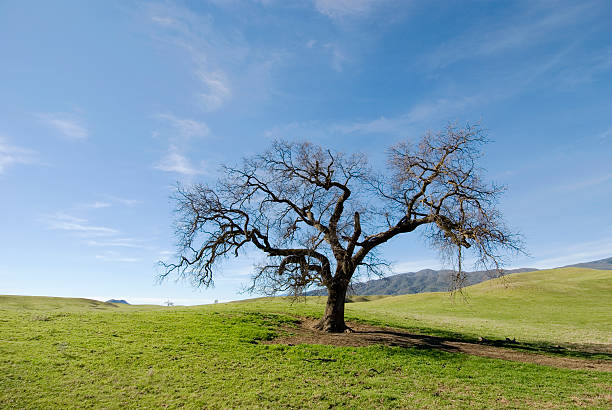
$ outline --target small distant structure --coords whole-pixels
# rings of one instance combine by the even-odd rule
[[[168,299],[164,304],[169,307],[174,306],[174,303]]]
[[[219,302],[218,299],[215,299],[214,302],[216,304]]]
[[[105,301],[108,303],[112,303],[125,304],[129,305],[129,304],[126,300],[120,299],[112,299]]]

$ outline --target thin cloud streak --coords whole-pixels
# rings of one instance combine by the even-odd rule
[[[200,99],[206,111],[214,111],[220,108],[227,101],[231,98],[232,94],[227,77],[223,72],[219,71],[212,72],[198,71],[198,77],[205,87],[206,87],[207,91],[200,94]]]
[[[346,17],[358,17],[366,15],[371,11],[377,3],[380,4],[381,0],[314,0],[315,7],[318,12],[333,19],[338,19]]]
[[[220,31],[213,26],[213,22],[210,18],[197,15],[186,8],[175,5],[161,4],[151,4],[148,8],[149,17],[152,22],[164,30],[161,34],[161,40],[183,49],[193,62],[192,72],[202,86],[203,91],[196,93],[204,110],[210,112],[220,109],[232,96],[231,86],[226,72],[221,68],[222,60],[228,59],[233,60],[237,57],[232,54],[244,54],[245,50],[235,51],[235,45],[223,36]]]
[[[118,197],[116,196],[109,195],[105,197],[112,201],[120,204],[125,206],[132,207],[141,203],[142,203],[142,201],[134,199]]]
[[[598,241],[591,241],[562,248],[555,249],[555,255],[564,255],[538,259],[529,266],[541,269],[548,269],[584,262],[601,259],[612,256],[612,238],[605,238]]]
[[[423,59],[423,63],[430,68],[442,68],[460,61],[477,57],[492,55],[515,49],[533,47],[551,39],[555,39],[558,32],[582,19],[593,6],[588,3],[582,3],[572,7],[563,7],[547,8],[546,11],[553,10],[549,14],[541,15],[534,19],[533,15],[540,10],[528,10],[516,17],[507,21],[500,27],[478,28],[458,37],[453,41],[443,45]]]
[[[0,175],[4,174],[7,169],[12,166],[18,164],[32,164],[37,162],[37,154],[35,151],[11,145],[7,141],[4,137],[0,136]]]
[[[167,114],[157,114],[156,118],[167,122],[178,136],[185,138],[198,137],[204,137],[209,135],[210,130],[206,123],[186,118],[180,118],[174,115],[165,113]]]
[[[425,102],[414,105],[409,111],[404,114],[393,117],[380,117],[376,119],[368,121],[332,125],[331,130],[346,134],[355,133],[393,134],[402,135],[411,126],[436,118],[440,119],[444,118],[446,119],[472,106],[483,103],[488,98],[478,95],[476,96],[466,97],[454,99],[448,98],[441,98],[431,102]]]
[[[578,181],[571,183],[561,185],[556,188],[555,191],[564,193],[593,187],[599,185],[612,181],[612,173],[605,175],[600,175]]]
[[[106,262],[125,263],[133,263],[140,262],[142,259],[131,257],[127,257],[123,256],[116,252],[111,251],[101,254],[95,255],[95,258]]]
[[[115,239],[101,240],[90,240],[86,242],[87,245],[97,247],[120,247],[125,248],[144,249],[145,247],[138,241],[134,239],[130,238],[113,238]]]
[[[111,228],[100,226],[91,225],[86,219],[76,217],[62,213],[57,213],[53,215],[47,215],[44,220],[50,229],[67,231],[86,236],[108,236],[120,233],[116,230]]]
[[[79,207],[83,208],[96,209],[108,208],[112,206],[113,205],[107,202],[95,201],[97,202],[83,204]]]
[[[89,135],[88,129],[83,125],[81,120],[77,118],[72,114],[60,113],[45,113],[38,116],[50,127],[54,129],[61,134],[64,138],[72,140],[81,140],[86,139]]]

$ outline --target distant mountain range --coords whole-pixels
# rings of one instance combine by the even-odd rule
[[[106,301],[108,303],[116,303],[125,304],[129,304],[126,300],[120,299],[122,300],[116,299],[111,299]]]
[[[354,295],[396,295],[443,291],[449,291],[452,287],[452,274],[455,272],[451,270],[440,270],[424,269],[417,272],[409,272],[353,284],[351,294]],[[566,267],[578,267],[596,269],[612,270],[612,257],[605,259],[565,266]],[[491,272],[487,271],[476,271],[474,272],[466,272],[466,278],[464,286],[468,286],[482,282],[492,278]],[[323,288],[305,292],[306,296],[322,296],[327,295],[327,290]],[[539,269],[531,268],[519,268],[521,269],[504,270],[504,275],[514,273],[535,271]]]
[[[580,263],[566,266],[564,267],[578,267],[594,269],[605,270],[612,270],[612,257],[603,259],[589,262]]]
[[[417,272],[409,272],[353,284],[350,293],[354,295],[396,295],[420,293],[426,292],[447,291],[451,289],[453,281],[452,274],[455,272],[451,270],[440,270],[424,269]],[[487,271],[477,271],[473,272],[465,272],[465,281],[464,286],[472,285],[493,278],[491,272]],[[322,288],[313,290],[305,293],[308,296],[322,296],[327,295],[327,290]],[[522,269],[505,270],[503,274],[533,271],[538,269],[530,268],[520,268]]]

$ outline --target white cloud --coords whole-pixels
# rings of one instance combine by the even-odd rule
[[[376,4],[382,3],[382,0],[314,0],[315,9],[321,13],[331,18],[336,19],[346,17],[353,17],[362,16],[370,12]]]
[[[87,138],[89,134],[88,129],[83,125],[81,120],[72,114],[62,113],[47,113],[38,115],[46,124],[60,133],[65,138],[73,140],[81,140]]]
[[[207,92],[201,93],[200,98],[206,111],[214,111],[221,107],[226,101],[230,99],[232,93],[231,92],[226,75],[220,71],[209,72],[199,71],[197,76],[207,89]]]
[[[95,255],[95,258],[107,262],[132,263],[141,262],[140,258],[128,257],[122,255],[117,252],[109,251],[104,253]]]
[[[84,204],[80,207],[85,208],[98,209],[111,207],[112,206],[111,204],[107,202],[95,201],[96,202]]]
[[[203,162],[198,169],[191,164],[190,160],[178,152],[175,147],[172,147],[170,151],[159,163],[155,165],[155,168],[162,171],[179,173],[185,175],[195,175],[204,173],[204,166]]]
[[[56,214],[44,216],[44,220],[50,229],[68,231],[84,236],[91,237],[116,235],[118,231],[114,229],[106,227],[92,225],[85,219],[76,217],[62,213],[56,213]]]
[[[4,173],[9,167],[18,164],[28,164],[35,163],[37,159],[37,153],[31,150],[18,147],[9,144],[6,139],[0,136],[0,175]]]
[[[174,19],[169,17],[153,15],[152,17],[151,15],[151,20],[155,23],[161,26],[168,27],[174,26],[177,25],[177,21]]]

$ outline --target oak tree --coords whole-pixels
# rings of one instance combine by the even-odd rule
[[[498,199],[505,188],[483,180],[484,171],[478,165],[483,146],[487,141],[486,132],[477,125],[461,127],[450,125],[439,133],[428,133],[417,143],[405,142],[392,146],[388,152],[387,167],[378,173],[371,169],[364,154],[347,155],[306,142],[275,141],[267,152],[246,159],[238,166],[224,166],[221,178],[214,184],[195,184],[178,188],[175,197],[177,208],[176,230],[179,240],[180,252],[175,263],[165,263],[163,277],[175,273],[190,278],[199,286],[211,286],[217,264],[227,257],[237,257],[243,252],[254,248],[266,255],[266,263],[257,267],[253,277],[253,288],[270,294],[279,292],[299,294],[312,285],[325,287],[328,293],[325,313],[317,328],[329,332],[345,332],[344,309],[347,290],[356,273],[379,273],[385,262],[377,254],[377,247],[401,235],[419,232],[426,241],[445,254],[455,254],[459,277],[466,250],[470,250],[474,259],[488,269],[499,270],[506,251],[521,251],[520,238],[507,228],[497,207]]]

